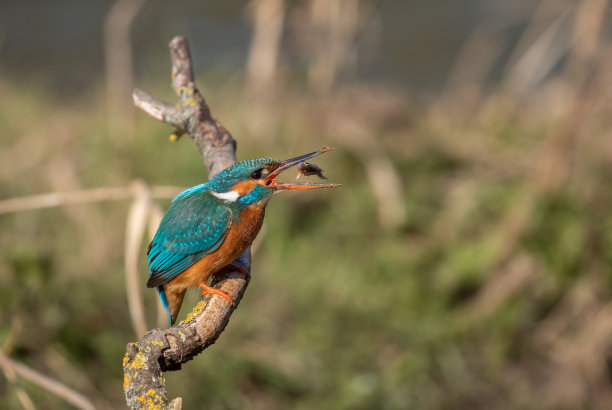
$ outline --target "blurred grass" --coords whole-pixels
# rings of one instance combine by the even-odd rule
[[[530,218],[513,243],[507,240],[514,221],[503,224],[525,197],[538,164],[551,148],[547,142],[559,127],[571,102],[554,99],[546,91],[528,101],[514,101],[493,92],[474,114],[452,93],[415,109],[416,102],[391,90],[354,87],[327,96],[305,95],[299,82],[284,90],[267,108],[274,124],[263,135],[251,136],[252,107],[259,102],[243,98],[241,76],[202,72],[197,79],[214,113],[237,138],[239,160],[257,156],[291,157],[327,144],[337,148],[318,161],[331,181],[344,183],[340,190],[289,193],[275,197],[268,208],[263,244],[254,256],[252,283],[221,339],[179,372],[165,374],[170,397],[182,396],[186,408],[251,409],[560,408],[603,408],[610,403],[608,371],[610,340],[604,335],[595,343],[581,344],[593,318],[604,313],[610,297],[612,250],[612,194],[608,188],[611,160],[605,91],[593,96],[595,108],[582,120],[589,135],[580,134],[559,165],[568,172],[556,189],[538,191],[526,211]],[[128,200],[0,215],[0,344],[16,319],[24,326],[11,356],[80,390],[102,408],[123,408],[121,363],[126,343],[136,340],[128,316],[123,273],[123,242]],[[51,191],[126,185],[138,177],[150,184],[192,186],[205,180],[205,170],[191,141],[187,137],[172,145],[167,138],[172,129],[138,113],[134,136],[108,136],[98,94],[84,95],[74,103],[49,102],[49,92],[42,84],[17,86],[0,82],[0,132],[3,149],[0,197],[7,198]],[[404,220],[395,227],[382,226],[365,165],[370,149],[354,128],[373,140],[401,177]],[[65,404],[26,382],[25,387],[40,408],[61,408]],[[142,283],[150,323],[154,323],[156,294],[144,288],[146,274],[142,244]],[[21,408],[10,386],[1,378],[0,391],[7,408]],[[144,89],[172,100],[162,81]],[[198,292],[188,294],[181,317],[197,302]],[[604,330],[612,317],[599,322]]]

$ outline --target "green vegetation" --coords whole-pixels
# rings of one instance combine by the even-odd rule
[[[330,95],[305,95],[298,83],[265,105],[244,97],[240,79],[203,73],[197,78],[214,113],[238,140],[238,159],[267,155],[285,159],[329,144],[336,150],[316,159],[331,181],[344,183],[342,189],[288,193],[275,197],[268,208],[262,242],[254,255],[253,278],[244,298],[218,342],[179,371],[165,374],[170,397],[182,396],[185,409],[305,409],[596,408],[609,400],[608,378],[612,244],[612,191],[608,189],[610,172],[609,107],[604,90],[588,94],[590,107],[568,123],[582,97],[554,98],[560,87],[581,90],[580,81],[552,82],[530,100],[494,92],[472,105],[463,103],[461,94],[448,93],[432,104],[418,103],[388,90],[342,89]],[[17,334],[10,356],[81,391],[103,409],[124,407],[122,361],[127,342],[136,341],[130,322],[124,281],[124,233],[129,200],[0,214],[0,344]],[[153,185],[192,186],[205,180],[205,169],[190,139],[169,143],[170,128],[137,112],[134,136],[108,135],[99,98],[86,94],[76,103],[52,104],[43,89],[0,84],[1,198],[106,186],[126,186],[136,178]],[[400,214],[386,223],[371,183],[384,184],[399,195]],[[22,382],[39,408],[62,408],[66,404],[36,386]],[[156,292],[146,289],[145,246],[143,242],[141,272],[149,325],[155,322]],[[7,408],[21,408],[11,384],[0,378],[0,392]],[[267,130],[253,131],[255,106],[269,122]],[[179,320],[197,303],[199,292],[187,296]],[[392,173],[368,174],[384,167],[379,161],[390,161]],[[399,188],[388,184],[394,169],[401,181]]]

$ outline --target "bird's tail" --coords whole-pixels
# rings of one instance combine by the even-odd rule
[[[172,325],[173,324],[172,315],[168,301],[166,294],[162,285],[156,287],[159,293],[162,305],[168,314],[170,325]]]
[[[163,307],[167,312],[169,316],[170,321],[170,325],[173,325],[176,320],[182,304],[186,289],[178,290],[176,288],[172,288],[168,289],[166,285],[159,285],[157,287]]]

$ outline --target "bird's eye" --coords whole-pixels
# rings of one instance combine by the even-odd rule
[[[262,175],[262,169],[258,169],[258,170],[252,172],[250,176],[254,179],[260,179]]]

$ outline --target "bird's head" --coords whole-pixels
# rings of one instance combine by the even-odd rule
[[[206,184],[214,196],[229,203],[238,202],[244,205],[258,204],[264,206],[273,194],[282,191],[293,189],[307,189],[336,187],[340,184],[291,183],[282,183],[277,180],[278,175],[289,168],[332,149],[326,146],[317,151],[282,161],[270,158],[259,158],[238,162],[218,173]]]

